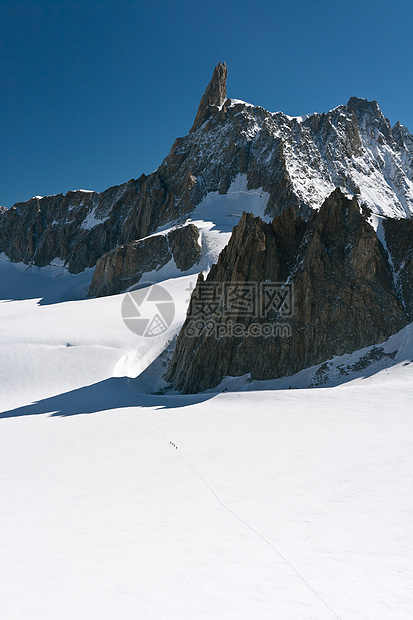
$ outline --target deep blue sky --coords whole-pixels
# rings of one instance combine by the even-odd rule
[[[227,95],[261,105],[272,111],[281,110],[292,115],[326,111],[345,102],[353,95],[377,100],[392,124],[398,119],[413,132],[413,36],[413,3],[409,0],[355,0],[215,1],[206,2],[153,0],[149,2],[93,0],[17,1],[0,0],[0,149],[0,205],[8,206],[37,194],[44,195],[80,188],[101,190],[154,170],[167,154],[176,136],[186,135],[193,121],[199,101],[217,62],[226,60],[229,71]]]

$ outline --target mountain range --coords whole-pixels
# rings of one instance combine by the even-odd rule
[[[196,342],[181,332],[167,375],[173,386],[184,391],[198,391],[216,386],[226,375],[251,373],[254,378],[272,378],[292,374],[331,357],[381,342],[413,320],[413,242],[413,136],[398,122],[392,128],[375,101],[351,97],[348,102],[326,113],[293,117],[227,97],[227,66],[219,62],[201,100],[192,128],[186,137],[176,139],[167,157],[156,171],[99,193],[79,190],[53,196],[35,197],[0,213],[0,250],[12,261],[44,267],[59,258],[73,275],[94,267],[88,296],[103,296],[122,292],[143,281],[162,281],[166,276],[205,272],[208,282],[291,279],[295,286],[298,308],[292,321],[293,337],[286,343],[280,338],[262,340],[225,338]],[[263,361],[257,364],[254,357],[260,345]],[[213,359],[212,372],[204,373],[206,361]],[[203,285],[202,277],[197,284],[197,295]],[[188,363],[193,375],[187,376]]]

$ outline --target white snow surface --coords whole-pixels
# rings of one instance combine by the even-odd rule
[[[227,245],[234,227],[238,224],[243,212],[247,212],[268,221],[265,211],[270,194],[260,189],[247,190],[247,175],[238,173],[225,195],[217,192],[209,192],[198,206],[194,210],[188,223],[193,222],[201,231],[201,243],[203,247],[203,254],[200,262],[205,270],[209,269],[212,264],[217,262],[221,250]]]
[[[240,104],[244,106],[251,107],[255,107],[255,105],[244,101],[243,100],[231,98],[230,100],[231,102],[231,106]]]
[[[2,499],[0,538],[0,617],[8,620],[197,619],[409,620],[413,615],[411,588],[413,545],[412,523],[413,453],[413,329],[407,328],[382,345],[384,353],[399,352],[386,364],[384,358],[373,367],[356,371],[339,385],[339,369],[363,360],[366,350],[331,362],[324,388],[303,389],[314,380],[315,369],[303,376],[261,385],[239,379],[242,390],[186,396],[145,394],[141,377],[129,379],[124,375],[142,372],[171,341],[184,318],[189,289],[196,276],[170,279],[164,283],[176,301],[176,317],[169,331],[156,340],[134,336],[122,323],[120,308],[125,294],[97,299],[81,299],[89,273],[70,276],[60,265],[40,270],[0,260],[0,417],[0,491]],[[228,379],[225,387],[235,389],[234,380]],[[74,291],[78,300],[67,300]]]
[[[84,230],[90,230],[107,219],[107,216],[99,217],[96,214],[96,208],[94,208],[87,215],[82,223],[81,228]]]

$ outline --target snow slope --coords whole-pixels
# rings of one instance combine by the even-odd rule
[[[145,394],[141,382],[123,376],[140,372],[174,336],[184,315],[190,276],[164,283],[179,304],[170,331],[158,339],[139,339],[125,328],[119,312],[124,295],[98,299],[52,300],[53,276],[42,270],[23,272],[21,267],[0,260],[0,281],[8,289],[7,301],[0,302],[0,491],[2,499],[0,538],[0,617],[8,620],[103,619],[210,619],[407,620],[413,616],[411,591],[413,454],[412,330],[406,329],[383,347],[384,352],[400,351],[400,359],[382,360],[371,376],[361,368],[349,383],[314,389],[269,389],[190,396]],[[67,299],[68,289],[80,291],[84,276],[60,275],[59,299]],[[353,363],[367,354],[362,352],[348,360],[334,360],[330,372]],[[29,292],[22,300],[22,282]]]
[[[265,212],[268,200],[269,194],[260,188],[251,190],[247,189],[248,182],[246,174],[237,174],[225,195],[217,192],[209,192],[195,209],[191,216],[183,225],[195,224],[200,232],[199,243],[202,247],[201,255],[198,262],[183,274],[192,275],[197,274],[201,271],[207,273],[212,265],[217,262],[219,254],[228,243],[233,229],[238,223],[244,211],[248,212],[260,217],[266,221],[270,219]],[[144,274],[139,282],[160,282],[167,279],[181,277],[183,273],[176,265],[173,258],[166,266]],[[158,235],[166,235],[174,229],[183,226],[181,222],[175,221],[157,229],[150,237]]]

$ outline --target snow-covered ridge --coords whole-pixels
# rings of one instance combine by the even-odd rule
[[[317,113],[311,113],[299,116],[291,116],[283,113],[283,112],[280,111],[273,114],[282,114],[287,118],[292,121],[297,121],[298,123],[302,123],[309,118],[315,115]]]
[[[248,107],[256,107],[254,104],[248,103],[242,100],[238,99],[231,98],[230,101],[230,105],[233,106],[241,104],[242,105]]]
[[[398,122],[392,129],[376,103],[352,97],[347,104],[338,106],[326,114],[316,113],[293,117],[280,112],[267,112],[264,108],[235,99],[225,100],[221,107],[211,106],[210,114],[196,130],[176,140],[169,154],[154,173],[98,193],[88,190],[77,190],[53,197],[45,197],[19,204],[2,215],[0,226],[0,249],[14,260],[44,265],[53,257],[61,256],[73,273],[92,266],[105,254],[121,246],[155,233],[163,227],[180,226],[189,221],[213,222],[212,231],[218,231],[218,219],[224,217],[228,234],[243,209],[259,214],[260,191],[266,194],[265,212],[272,216],[291,206],[301,213],[318,208],[337,186],[348,196],[355,195],[378,216],[404,218],[413,214],[413,136]],[[234,193],[234,186],[242,177],[245,188]],[[214,201],[214,219],[208,213],[212,197]],[[255,197],[249,194],[247,205],[245,192],[255,192]]]
[[[281,112],[271,113],[256,105],[231,97],[229,109],[237,109],[236,115],[229,120],[223,130],[230,135],[242,117],[249,127],[242,130],[246,142],[258,142],[263,129],[275,140],[281,140],[286,169],[298,200],[312,208],[318,208],[335,187],[340,187],[349,195],[358,194],[362,202],[372,209],[373,213],[387,217],[409,217],[413,212],[413,138],[406,128],[397,122],[392,129],[376,102],[353,97],[347,105],[340,105],[325,113],[316,112],[295,117]],[[214,153],[214,139],[210,135],[205,145],[205,134],[199,132],[193,157],[209,159],[220,156],[220,152]],[[81,228],[89,230],[106,218],[90,212]],[[81,192],[93,194],[93,190],[74,190]],[[207,121],[206,134],[209,126]]]
[[[280,112],[263,114],[263,109],[249,104],[243,104],[243,115],[249,126],[245,134],[247,140],[258,141],[263,130],[271,135],[274,140],[281,140],[286,169],[298,200],[312,208],[319,208],[323,201],[336,187],[341,187],[348,195],[358,194],[360,201],[367,205],[374,213],[387,217],[409,217],[413,212],[413,136],[398,122],[391,128],[376,102],[352,97],[347,105],[341,105],[324,114],[316,113],[295,117]]]

